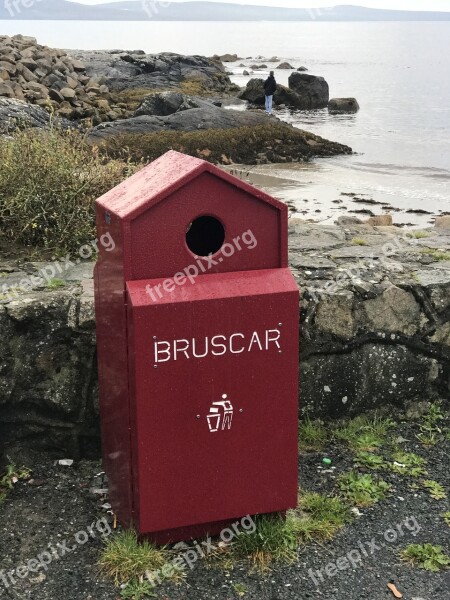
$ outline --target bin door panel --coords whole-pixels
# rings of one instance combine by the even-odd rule
[[[298,289],[289,271],[283,270],[203,276],[193,285],[188,283],[156,302],[145,292],[147,285],[156,286],[158,282],[129,282],[128,301],[133,461],[135,504],[140,534],[214,522],[245,515],[281,511],[297,505],[298,350]]]

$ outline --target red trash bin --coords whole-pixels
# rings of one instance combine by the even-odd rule
[[[98,235],[111,235],[113,247],[101,248],[95,273],[100,402],[104,467],[109,479],[111,504],[123,526],[133,525],[141,535],[163,543],[219,532],[227,523],[243,516],[284,511],[297,505],[298,339],[298,288],[288,268],[287,233],[287,206],[207,162],[170,151],[99,199],[96,204]]]

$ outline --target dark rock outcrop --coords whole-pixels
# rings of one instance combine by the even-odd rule
[[[98,142],[108,137],[126,134],[143,134],[161,131],[194,131],[210,129],[225,129],[259,125],[269,122],[269,118],[264,114],[258,111],[238,111],[225,109],[210,105],[211,106],[180,111],[167,116],[149,116],[145,115],[113,122],[101,124],[90,131],[89,138],[90,142]]]
[[[12,133],[17,129],[30,128],[44,128],[50,126],[50,116],[48,112],[39,106],[29,104],[20,100],[9,98],[0,98],[0,134],[4,135]],[[64,119],[58,118],[55,122],[60,126],[66,127],[70,124]]]
[[[198,56],[186,56],[168,52],[156,54],[146,54],[142,51],[77,51],[71,52],[74,56],[83,61],[88,75],[102,78],[111,90],[120,91],[139,88],[153,90],[171,87],[177,87],[184,83],[194,84],[212,92],[221,92],[236,91],[238,87],[231,83],[223,65],[219,60]]]
[[[284,105],[291,108],[301,110],[306,108],[304,102],[303,98],[293,90],[282,85],[278,84],[277,89],[274,96],[274,100],[276,105]]]
[[[117,93],[129,89],[155,90],[187,86],[186,92],[191,94],[207,92],[224,94],[239,89],[232,84],[221,62],[199,56],[183,56],[172,53],[149,55],[139,50],[127,52],[117,50],[84,52],[80,51],[67,52],[38,44],[35,38],[18,35],[14,36],[0,36],[0,97],[21,100],[44,108],[49,112],[74,121],[88,120],[95,125],[101,122],[114,120],[131,116],[135,107],[135,97],[128,98]]]
[[[252,78],[247,84],[246,88],[239,94],[239,98],[240,98],[249,102],[252,104],[260,105],[264,105],[265,100],[264,85],[264,80],[257,78]]]
[[[301,99],[302,108],[307,109],[318,109],[327,107],[329,100],[329,86],[324,78],[303,73],[295,72],[289,76],[289,88],[295,92]]]
[[[334,98],[329,101],[328,105],[328,109],[331,114],[348,113],[355,113],[359,111],[360,107],[356,99],[354,98]]]

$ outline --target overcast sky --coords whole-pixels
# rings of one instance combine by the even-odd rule
[[[338,0],[334,2],[330,2],[326,0],[281,0],[277,2],[276,0],[209,0],[214,2],[223,1],[241,4],[263,5],[304,8],[310,8],[339,5],[352,3],[352,4],[376,8],[398,9],[411,10],[423,10],[450,11],[450,0],[409,0],[406,2],[403,0],[354,0],[351,3],[346,0]],[[104,0],[76,0],[88,4],[95,4],[104,3]],[[185,0],[174,0],[172,1],[179,2]],[[106,0],[107,1],[121,1],[119,0]],[[201,1],[199,0],[190,0],[193,1]]]

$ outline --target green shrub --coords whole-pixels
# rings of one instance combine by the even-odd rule
[[[107,156],[101,155],[96,147],[90,147],[79,132],[54,129],[46,131],[28,129],[15,133],[11,139],[0,141],[0,220],[2,224],[0,234],[4,239],[36,247],[46,248],[56,253],[76,251],[83,245],[95,239],[94,200],[116,185],[132,172],[133,168],[128,161],[109,160]]]

